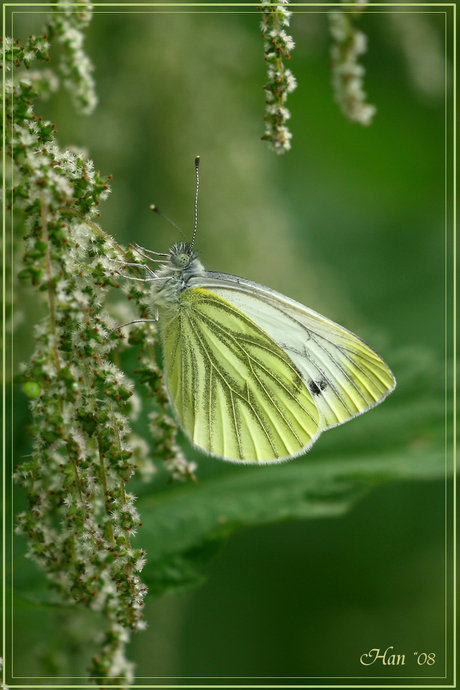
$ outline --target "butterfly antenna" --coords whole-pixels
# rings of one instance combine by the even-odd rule
[[[199,170],[200,156],[196,156],[195,160],[196,180],[196,184],[195,207],[195,222],[193,235],[191,245],[193,247],[196,235],[197,230],[198,212],[198,203],[199,181],[200,183],[199,174]]]
[[[182,236],[187,243],[188,241],[184,234],[180,229],[171,219],[161,212],[159,210],[155,204],[150,204],[150,209],[155,212],[160,216],[163,218],[176,228],[176,229]]]

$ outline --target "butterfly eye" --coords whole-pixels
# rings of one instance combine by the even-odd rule
[[[177,255],[174,259],[174,261],[178,267],[184,268],[185,267],[190,263],[190,257],[187,253],[182,253]]]

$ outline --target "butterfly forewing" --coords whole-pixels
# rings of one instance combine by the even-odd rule
[[[316,388],[320,387],[320,392],[316,391],[315,400],[326,425],[331,426],[341,423],[367,409],[381,400],[393,387],[393,378],[387,367],[374,351],[357,338],[334,324],[316,324],[313,318],[303,319],[303,327],[309,334],[308,344],[303,351],[289,351],[290,356],[304,375],[312,377]]]
[[[293,360],[273,338],[249,316],[218,294],[202,288],[193,288],[182,291],[176,310],[163,319],[162,325],[168,386],[173,405],[184,428],[194,442],[209,452],[226,458],[250,462],[271,462],[290,457],[308,448],[318,431],[320,417],[314,396]]]
[[[342,423],[380,402],[395,386],[394,377],[384,361],[365,343],[349,331],[295,301],[258,284],[228,275],[207,273],[206,277],[200,280],[201,284],[235,306],[251,319],[281,347],[299,371],[311,393],[320,416],[319,425],[322,429]]]

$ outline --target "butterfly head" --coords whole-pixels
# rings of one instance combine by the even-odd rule
[[[192,248],[190,244],[186,242],[182,242],[172,246],[168,253],[166,262],[161,265],[156,271],[156,278],[151,282],[152,298],[157,308],[175,311],[180,294],[189,287],[189,281],[194,278],[205,274],[205,270],[196,253]]]
[[[197,257],[197,253],[194,252],[190,244],[186,242],[181,242],[172,246],[169,252],[169,258],[173,267],[179,270],[183,270],[190,266]]]
[[[182,242],[173,245],[169,251],[169,270],[172,269],[173,273],[181,275],[182,279],[188,280],[187,279],[194,276],[200,275],[205,271],[198,257],[198,253],[193,250],[192,245],[186,242]]]

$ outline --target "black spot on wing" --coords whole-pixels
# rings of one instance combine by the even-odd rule
[[[319,379],[315,381],[313,380],[312,380],[308,383],[308,387],[312,395],[316,396],[320,395],[323,390],[325,390],[328,384],[327,383],[324,379]]]

